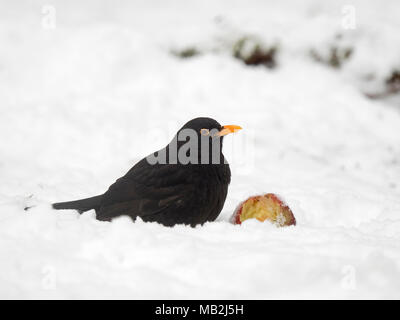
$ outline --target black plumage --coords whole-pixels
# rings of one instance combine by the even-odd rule
[[[238,126],[222,126],[216,121],[210,118],[197,118],[190,121],[183,126],[169,145],[151,155],[154,158],[166,153],[166,162],[151,164],[148,157],[141,160],[124,175],[120,178],[102,195],[80,200],[53,204],[54,209],[73,209],[84,212],[95,208],[97,219],[109,221],[113,218],[123,215],[127,215],[134,219],[139,216],[145,221],[155,221],[167,226],[172,226],[176,224],[188,224],[194,226],[209,221],[214,221],[222,210],[227,194],[231,176],[230,168],[222,153],[222,141],[225,134],[239,130]],[[192,157],[192,163],[186,163],[187,160],[169,156],[175,142],[177,153],[187,145],[189,138],[181,140],[176,139],[186,128],[198,133],[197,150],[190,150],[195,154],[186,154]],[[202,148],[202,142],[208,139],[209,147]],[[212,154],[217,156],[217,162],[212,158]]]

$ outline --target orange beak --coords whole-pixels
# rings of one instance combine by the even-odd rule
[[[220,136],[224,136],[228,134],[236,132],[242,129],[243,128],[237,125],[226,125],[224,126],[223,126],[221,131],[216,135]]]

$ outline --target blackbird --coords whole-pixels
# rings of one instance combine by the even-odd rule
[[[226,198],[231,176],[230,168],[222,153],[222,144],[224,135],[240,130],[240,126],[233,125],[221,126],[215,119],[200,117],[187,122],[177,133],[170,143],[164,148],[151,154],[140,161],[135,165],[122,177],[112,184],[104,194],[85,199],[67,202],[55,203],[51,206],[55,209],[74,209],[81,213],[89,210],[94,209],[98,220],[109,221],[113,218],[124,215],[128,215],[134,220],[138,217],[145,221],[155,221],[166,226],[172,226],[176,224],[187,224],[193,226],[215,220],[218,216],[222,209]]]

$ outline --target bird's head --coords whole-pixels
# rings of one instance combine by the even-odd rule
[[[204,117],[200,117],[191,120],[184,125],[178,132],[178,134],[186,130],[192,130],[200,136],[198,137],[205,137],[214,139],[218,139],[222,140],[223,137],[228,134],[233,133],[242,129],[239,125],[227,125],[221,126],[218,121],[211,118]]]
[[[222,126],[214,119],[204,117],[200,117],[189,121],[180,129],[169,144],[164,148],[146,157],[148,164],[156,164],[221,164],[226,163],[222,151],[222,139],[228,134],[233,133],[242,129],[239,125],[228,125]]]
[[[222,155],[222,144],[224,136],[242,129],[239,125],[222,125],[214,119],[205,117],[200,117],[191,120],[184,125],[178,132],[169,146],[173,146],[176,145],[179,162],[184,163],[190,158],[192,163],[197,158],[199,163],[206,164],[213,163],[211,164],[219,163]]]

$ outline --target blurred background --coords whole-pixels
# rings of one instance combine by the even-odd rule
[[[237,298],[239,287],[244,297],[398,297],[400,256],[398,245],[400,226],[400,4],[398,0],[374,1],[307,0],[297,1],[193,1],[160,0],[0,1],[0,175],[3,182],[0,186],[1,254],[0,293],[1,297],[108,297],[101,285],[108,281],[106,268],[125,268],[132,270],[116,281],[122,297],[183,297],[190,291],[196,297],[207,297],[207,281],[213,282],[213,297]],[[142,225],[108,231],[104,224],[98,225],[92,218],[79,222],[77,215],[55,213],[48,207],[51,202],[80,198],[104,192],[111,183],[144,156],[166,145],[184,123],[197,116],[213,117],[222,124],[239,124],[245,129],[226,140],[225,153],[231,164],[233,175],[229,195],[217,227],[196,228],[193,239],[190,230],[154,229],[172,242],[167,248],[151,236]],[[250,195],[274,191],[284,197],[295,213],[299,229],[281,233],[251,225],[239,236],[226,224],[236,205]],[[85,239],[94,243],[92,248],[108,247],[106,232],[111,232],[110,253],[128,238],[132,246],[121,252],[123,263],[111,253],[101,258],[103,269],[81,278],[78,274],[98,258],[81,247]],[[178,260],[157,262],[157,245],[168,252],[182,239],[191,243],[193,265],[176,266],[188,248],[170,254]],[[214,266],[215,274],[202,271],[216,243],[206,243],[215,232],[223,235],[215,241],[230,255]],[[41,291],[41,270],[48,265],[62,273],[58,291]],[[356,289],[345,290],[340,284],[341,272],[348,264],[358,272],[360,284]],[[244,245],[234,259],[237,238],[256,249],[250,258],[243,253],[253,251]],[[155,275],[154,287],[147,281],[145,293],[139,291],[137,283]],[[262,281],[256,278],[260,265],[277,277],[263,275]],[[65,221],[79,229],[88,239],[73,235]],[[70,279],[80,279],[85,290],[76,290]],[[173,267],[176,271],[165,275],[157,268]],[[268,253],[266,242],[275,243],[277,251]],[[26,223],[26,208],[32,208],[31,222]],[[133,244],[154,251],[153,258]],[[164,291],[160,292],[156,282],[166,280]],[[232,267],[236,264],[242,265],[243,274]],[[299,268],[289,277],[291,264]],[[142,240],[136,239],[129,228],[133,228]],[[230,276],[239,279],[227,286]],[[258,266],[247,264],[243,260],[257,262]],[[67,263],[76,252],[75,262]],[[137,253],[131,260],[128,251]],[[205,280],[194,284],[192,278]]]

